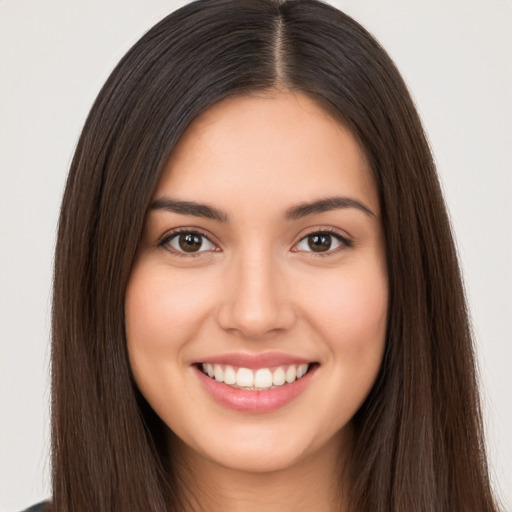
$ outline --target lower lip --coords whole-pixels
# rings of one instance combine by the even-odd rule
[[[298,379],[292,383],[288,383],[270,390],[256,391],[252,391],[234,388],[223,383],[218,382],[214,379],[206,375],[198,368],[194,367],[202,385],[214,400],[225,407],[241,412],[256,413],[264,413],[274,411],[286,405],[300,395],[309,383],[317,368],[315,364],[302,378]]]

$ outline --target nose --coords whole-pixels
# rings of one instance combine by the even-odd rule
[[[289,330],[296,321],[296,314],[289,296],[283,272],[270,255],[258,254],[253,254],[246,257],[241,257],[231,263],[223,287],[221,306],[218,311],[217,320],[221,328],[234,334],[252,340],[265,339],[269,334]]]

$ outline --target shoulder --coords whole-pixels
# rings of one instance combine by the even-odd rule
[[[48,501],[43,501],[28,508],[21,512],[43,512],[49,509],[48,505],[49,507],[50,502]]]

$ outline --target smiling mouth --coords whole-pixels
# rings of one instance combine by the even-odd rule
[[[217,382],[225,384],[235,389],[240,389],[250,391],[263,391],[275,389],[292,383],[300,379],[306,375],[316,363],[293,364],[267,368],[252,369],[220,364],[201,363],[197,365],[200,371]]]

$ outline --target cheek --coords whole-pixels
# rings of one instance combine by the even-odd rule
[[[204,288],[190,279],[182,278],[164,277],[166,273],[149,271],[142,266],[134,269],[126,292],[125,309],[127,336],[129,348],[160,351],[175,350],[192,338],[200,325],[202,319],[207,313],[210,304],[209,295]]]
[[[185,349],[190,341],[194,339],[210,309],[213,291],[207,290],[185,273],[170,274],[169,269],[156,265],[147,264],[143,261],[135,265],[127,289],[125,299],[125,314],[127,347],[131,368],[139,389],[160,417],[168,424],[172,418],[170,412],[179,402],[179,397],[186,398],[188,391],[181,381],[183,368],[185,368]],[[180,393],[168,392],[173,389],[180,389]]]
[[[315,287],[309,287],[313,291],[308,294],[308,302],[304,309],[309,312],[309,321],[321,335],[326,353],[326,358],[332,365],[332,389],[342,389],[344,397],[352,403],[353,413],[365,399],[371,388],[379,371],[384,351],[387,325],[388,297],[387,273],[378,266],[373,266],[369,271],[361,272],[351,271],[334,273]]]
[[[317,286],[308,298],[309,321],[322,339],[327,372],[329,382],[326,387],[333,391],[317,397],[318,415],[323,410],[328,410],[332,413],[325,418],[325,422],[332,431],[338,430],[348,423],[363,403],[373,386],[381,365],[385,346],[388,302],[388,287],[386,273],[366,273],[364,278],[356,274],[352,277],[337,275]]]
[[[306,310],[310,311],[310,319],[325,335],[336,346],[341,345],[358,349],[364,349],[365,344],[381,343],[386,331],[388,299],[388,288],[386,274],[380,271],[376,271],[365,273],[348,272],[342,273],[334,273],[313,286],[308,287],[307,302]]]
[[[131,368],[139,389],[155,410],[160,412],[163,420],[169,420],[166,415],[170,405],[176,398],[176,394],[161,391],[172,389],[184,389],[180,382],[180,370],[184,364],[185,347],[196,335],[209,308],[211,293],[206,293],[202,287],[183,276],[177,278],[157,268],[140,264],[135,266],[127,288],[125,303],[125,312],[127,347]]]

